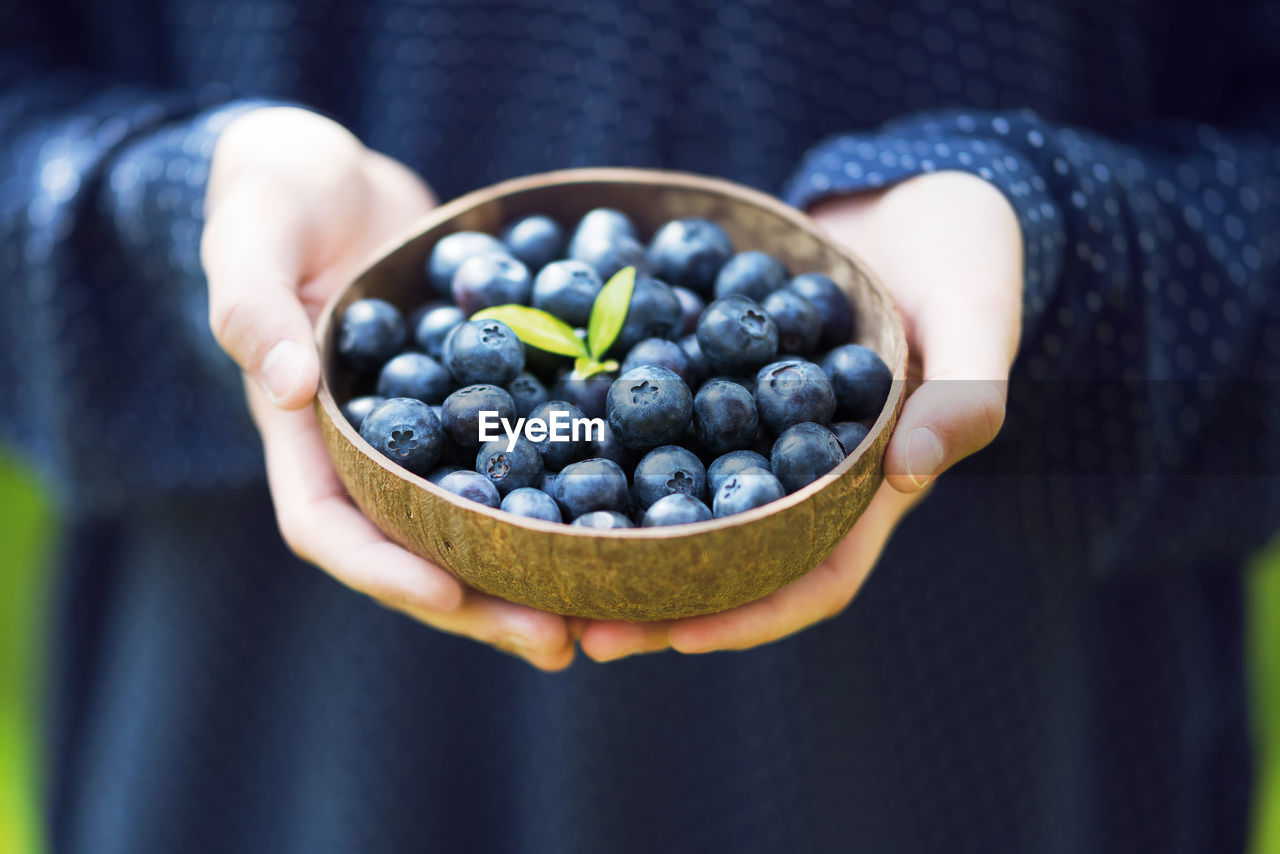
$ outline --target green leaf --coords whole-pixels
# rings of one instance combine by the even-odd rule
[[[517,304],[508,304],[480,310],[471,316],[473,320],[495,319],[509,326],[524,343],[541,350],[565,356],[575,357],[588,355],[586,347],[571,327],[555,316],[537,309]]]
[[[601,359],[614,342],[626,319],[635,283],[636,267],[628,266],[614,274],[601,290],[594,301],[588,325],[588,343],[589,355],[596,360]]]
[[[616,372],[620,367],[616,360],[597,361],[588,357],[578,357],[575,361],[574,374],[584,379],[601,372]]]

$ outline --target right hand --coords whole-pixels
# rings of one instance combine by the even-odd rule
[[[1008,378],[1021,334],[1023,238],[1017,216],[1009,201],[991,184],[974,175],[947,171],[923,174],[885,189],[825,200],[811,214],[834,238],[860,254],[879,273],[902,313],[911,357],[907,379],[921,381],[905,402],[884,457],[885,481],[847,536],[818,568],[767,596],[727,611],[669,622],[639,623],[592,621],[580,636],[584,653],[599,662],[671,647],[685,654],[748,649],[778,640],[840,614],[857,594],[901,520],[924,497],[926,488],[947,468],[992,442],[1001,428],[1005,415]]]
[[[214,148],[200,256],[209,281],[210,325],[219,343],[243,369],[249,407],[263,439],[269,485],[281,534],[291,550],[349,587],[439,630],[468,637],[520,656],[541,670],[561,670],[573,660],[574,644],[565,618],[508,602],[468,588],[447,572],[392,543],[351,503],[331,464],[312,405],[321,370],[313,336],[313,321],[334,291],[353,276],[376,250],[436,204],[430,189],[405,165],[370,150],[338,124],[302,109],[271,107],[249,111],[230,122]]]

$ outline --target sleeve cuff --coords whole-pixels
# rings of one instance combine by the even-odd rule
[[[155,396],[153,406],[166,408],[167,424],[181,424],[191,438],[187,446],[169,441],[149,444],[147,485],[200,487],[215,483],[244,482],[261,475],[261,452],[243,402],[243,389],[238,367],[218,346],[209,327],[207,283],[200,258],[205,196],[215,144],[222,130],[235,118],[259,107],[282,105],[275,102],[246,100],[231,102],[151,128],[123,142],[105,167],[97,204],[119,252],[110,254],[126,266],[115,277],[121,285],[113,301],[123,308],[136,307],[120,323],[131,328],[130,340],[116,356],[137,387],[163,391],[167,396]],[[118,439],[122,458],[130,459],[140,438],[138,429]]]
[[[214,107],[183,121],[162,126],[124,146],[108,170],[105,200],[125,257],[138,267],[134,272],[144,280],[159,285],[153,291],[157,299],[177,299],[176,312],[165,315],[181,317],[192,342],[199,342],[203,362],[221,372],[228,362],[209,334],[207,314],[207,284],[200,259],[200,245],[204,224],[204,201],[214,148],[220,133],[231,121],[249,111],[270,106],[286,106],[281,102],[262,100],[241,100]]]
[[[1033,330],[1046,311],[1051,293],[1063,268],[1063,255],[1067,242],[1066,225],[1036,152],[1045,149],[1046,131],[1031,113],[1013,116],[960,113],[892,123],[873,133],[840,135],[824,140],[805,155],[801,166],[783,191],[786,201],[804,209],[825,198],[882,188],[923,173],[947,170],[969,172],[993,184],[1010,202],[1018,218],[1024,241],[1024,330]]]

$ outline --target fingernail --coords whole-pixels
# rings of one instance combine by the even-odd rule
[[[516,634],[505,634],[500,639],[499,644],[504,648],[521,655],[534,652],[531,641],[526,637]]]
[[[714,643],[709,643],[705,641],[701,643],[695,642],[672,643],[671,648],[677,652],[687,655],[697,655],[719,651]]]
[[[264,389],[273,402],[279,404],[296,387],[303,368],[302,349],[292,340],[282,340],[273,346],[266,355],[261,365],[260,378]]]
[[[937,436],[930,428],[920,427],[912,431],[908,436],[906,458],[907,474],[916,487],[921,488],[928,484],[943,463],[945,451]]]
[[[435,613],[448,613],[456,610],[457,605],[456,601],[444,591],[426,591],[421,592],[390,594],[381,598],[385,603],[394,608],[399,607],[407,608],[411,611],[427,611]]]
[[[460,604],[460,598],[452,585],[438,584],[423,593],[421,604],[430,609],[442,613],[447,613],[456,610]]]
[[[638,650],[628,647],[620,647],[607,655],[599,656],[593,656],[594,660],[600,663],[606,663],[618,660],[635,654]]]

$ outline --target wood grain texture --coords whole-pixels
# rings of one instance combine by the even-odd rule
[[[907,352],[901,319],[889,295],[859,259],[830,240],[807,216],[774,198],[731,183],[681,173],[626,169],[581,169],[525,177],[475,192],[434,210],[337,295],[321,316],[317,331],[324,373],[315,406],[336,468],[354,502],[389,537],[411,551],[442,566],[481,591],[560,614],[609,619],[658,620],[716,612],[759,598],[808,572],[830,553],[865,509],[882,480],[883,455],[902,404]],[[436,240],[459,229],[495,232],[512,217],[534,212],[549,213],[567,224],[599,205],[628,212],[645,237],[667,220],[694,215],[721,223],[739,249],[759,249],[778,257],[792,272],[826,271],[850,297],[859,320],[855,339],[877,351],[895,373],[889,401],[862,445],[831,473],[797,493],[747,513],[688,526],[604,531],[559,525],[514,516],[461,499],[390,462],[365,443],[342,416],[335,399],[345,399],[351,391],[335,366],[332,319],[355,300],[374,295],[408,310],[427,299],[422,266]]]

